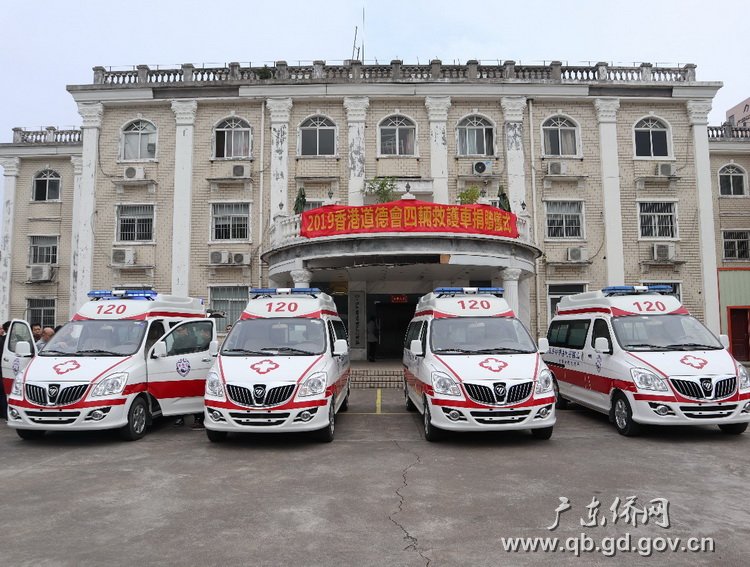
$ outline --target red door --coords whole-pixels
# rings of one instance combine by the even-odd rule
[[[730,308],[730,315],[729,328],[731,340],[731,353],[737,360],[746,361],[750,360],[750,332],[749,327],[750,321],[749,317],[750,309],[744,308]]]

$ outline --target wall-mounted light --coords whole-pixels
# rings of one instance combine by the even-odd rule
[[[333,195],[334,193],[332,189],[329,189],[327,194],[329,199],[331,200],[333,199]]]
[[[409,182],[407,182],[405,186],[406,193],[410,193],[410,191],[411,187]]]
[[[526,204],[524,200],[523,202],[522,200],[521,205],[522,210],[526,210],[527,205]]]

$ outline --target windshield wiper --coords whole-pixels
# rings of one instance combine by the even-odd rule
[[[90,349],[86,350],[80,350],[73,354],[80,355],[87,355],[89,354],[94,355],[117,356],[126,356],[122,353],[105,350],[97,349]]]
[[[469,354],[474,354],[478,352],[476,350],[472,350],[457,348],[447,348],[441,349],[433,350],[433,353],[448,353]]]
[[[269,350],[273,351],[293,353],[307,355],[313,355],[317,353],[306,350],[296,348],[292,347],[288,347],[284,346],[285,347],[265,347],[260,350],[266,351]]]
[[[662,347],[659,347],[651,344],[641,343],[635,343],[631,344],[624,345],[624,349],[633,349],[644,350],[642,349],[651,350],[657,350]]]
[[[70,356],[75,354],[77,354],[72,352],[66,351],[67,352],[57,350],[47,349],[43,349],[38,353],[41,355],[66,355]]]
[[[700,343],[677,343],[675,344],[666,345],[664,348],[670,350],[715,350],[723,348],[715,345],[708,345]]]
[[[480,350],[471,351],[478,354],[529,354],[535,351],[526,350],[508,347],[497,347],[495,348],[479,349]]]
[[[260,356],[264,356],[267,354],[261,351],[255,350],[251,350],[239,348],[234,348],[230,349],[224,349],[221,354],[234,353],[239,353]]]

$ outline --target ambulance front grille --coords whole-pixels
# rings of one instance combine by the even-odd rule
[[[463,383],[468,394],[471,399],[480,403],[496,405],[501,404],[503,405],[517,403],[524,400],[530,396],[534,382],[524,382],[524,383],[512,385],[507,390],[507,394],[503,397],[497,396],[493,388],[479,384]]]
[[[736,410],[737,406],[736,404],[729,404],[731,405],[715,406],[679,406],[680,409],[687,418],[696,419],[707,419],[728,417]]]
[[[83,397],[88,387],[87,384],[78,385],[74,386],[70,386],[60,389],[59,393],[54,401],[50,402],[47,389],[33,384],[26,384],[26,397],[32,402],[39,405],[48,406],[60,406],[75,403]]]
[[[254,397],[253,390],[239,386],[228,384],[227,391],[229,398],[236,403],[247,406],[272,406],[281,404],[287,401],[292,395],[295,388],[294,384],[272,388],[266,391],[264,396],[260,397]]]
[[[735,392],[736,386],[736,377],[732,376],[717,381],[710,390],[706,391],[704,389],[698,381],[687,380],[672,378],[671,382],[676,391],[683,396],[695,399],[721,399],[730,396]]]
[[[532,410],[510,410],[471,411],[470,414],[478,423],[487,425],[506,424],[517,423],[526,419],[530,414]]]

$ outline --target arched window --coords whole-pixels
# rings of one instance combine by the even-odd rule
[[[335,124],[329,119],[323,116],[314,116],[304,121],[300,127],[300,155],[307,156],[326,156],[335,155]]]
[[[545,121],[542,126],[544,141],[544,155],[549,156],[575,156],[578,154],[577,143],[577,127],[571,120],[562,116],[554,116]]]
[[[458,125],[458,154],[463,156],[472,155],[476,155],[489,156],[494,155],[493,126],[488,120],[479,116],[470,116],[460,121]]]
[[[123,130],[123,160],[143,160],[154,159],[156,154],[156,127],[150,122],[143,120],[137,120],[127,124]]]
[[[643,157],[663,157],[669,155],[668,136],[668,128],[661,120],[650,117],[641,120],[635,126],[635,146],[636,156]]]
[[[723,196],[738,196],[745,195],[745,171],[737,165],[731,164],[723,167],[719,170],[719,176],[720,194]]]
[[[215,158],[246,158],[251,156],[251,129],[249,123],[239,118],[233,117],[220,122],[215,130]]]
[[[33,185],[33,201],[47,201],[60,199],[60,185],[61,181],[60,176],[56,171],[49,169],[45,169],[37,174],[34,178]]]
[[[380,155],[414,156],[415,152],[416,127],[413,121],[403,116],[397,115],[385,119],[380,125]]]

